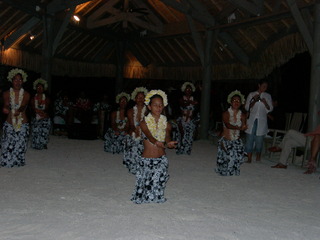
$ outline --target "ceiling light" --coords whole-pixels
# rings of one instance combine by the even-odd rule
[[[74,21],[79,22],[80,22],[80,18],[76,15],[73,15],[73,17]]]

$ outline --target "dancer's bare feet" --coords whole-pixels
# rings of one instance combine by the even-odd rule
[[[288,167],[286,165],[279,163],[273,166],[270,167],[272,168],[281,168],[285,169]]]

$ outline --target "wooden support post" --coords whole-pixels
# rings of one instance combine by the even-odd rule
[[[311,131],[315,129],[320,123],[320,115],[319,117],[320,111],[320,1],[316,1],[314,9],[314,23],[313,46],[313,50],[311,68],[310,93],[309,103],[308,124],[308,130]]]
[[[212,75],[212,55],[213,43],[217,40],[217,31],[208,30],[206,36],[206,42],[204,58],[203,74],[202,89],[201,95],[200,118],[200,138],[203,139],[207,139],[208,137],[209,124],[210,116],[210,109],[211,81],[213,76]]]
[[[123,89],[123,74],[124,62],[124,58],[126,42],[123,39],[122,41],[118,40],[116,44],[117,48],[116,50],[117,52],[117,71],[116,75],[115,92],[116,94],[120,93]]]
[[[52,81],[51,75],[52,65],[52,61],[53,55],[52,57],[53,49],[53,38],[54,40],[53,33],[54,29],[53,25],[55,20],[51,17],[44,15],[43,18],[43,24],[44,32],[43,37],[42,56],[43,60],[42,64],[42,68],[41,77],[47,81],[48,83],[48,90],[49,94],[51,91]]]

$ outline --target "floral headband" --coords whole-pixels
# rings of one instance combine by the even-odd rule
[[[152,90],[148,92],[145,98],[145,105],[149,105],[150,103],[150,98],[155,95],[160,95],[162,97],[164,106],[167,106],[168,104],[167,95],[161,90]]]
[[[12,80],[17,74],[21,74],[23,81],[24,82],[28,81],[27,80],[28,75],[21,69],[15,68],[16,69],[11,69],[13,70],[9,71],[7,78],[9,82],[12,82]]]
[[[46,89],[47,91],[48,85],[47,81],[41,78],[38,78],[33,84],[33,88],[35,91],[38,84],[44,85],[43,86],[45,91]]]
[[[194,84],[190,82],[186,82],[182,85],[181,90],[183,93],[188,85],[189,86],[190,86],[193,92],[195,92],[196,89],[195,88]]]
[[[245,99],[244,95],[242,95],[240,91],[236,90],[232,92],[228,95],[227,101],[230,105],[231,104],[231,100],[235,95],[236,97],[236,95],[240,97],[241,101],[241,104],[244,104],[245,103]]]
[[[135,88],[131,95],[131,99],[134,101],[136,97],[137,94],[141,92],[142,93],[145,95],[149,92],[148,91],[146,88],[142,87],[139,87]]]
[[[126,97],[127,101],[131,100],[130,99],[130,95],[124,92],[119,93],[116,97],[116,103],[118,104],[120,100],[122,97]]]

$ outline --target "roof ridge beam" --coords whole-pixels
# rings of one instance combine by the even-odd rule
[[[288,6],[295,21],[298,27],[299,31],[303,38],[306,44],[311,55],[313,54],[313,42],[312,35],[309,30],[306,23],[305,22],[299,9],[295,0],[286,0],[288,4]]]
[[[209,14],[205,14],[202,12],[197,11],[196,9],[191,7],[191,5],[189,6],[186,4],[176,2],[178,1],[166,0],[161,0],[163,3],[175,9],[176,10],[181,12],[187,15],[189,15],[193,18],[207,26],[211,27],[215,26],[216,22],[214,18]],[[194,5],[196,4],[198,9],[200,7],[200,3],[195,2],[197,1],[192,1],[193,6]]]
[[[237,7],[246,11],[247,12],[256,16],[260,16],[261,14],[261,3],[256,1],[254,2],[256,3],[252,3],[245,0],[228,0],[233,4],[237,6]]]

